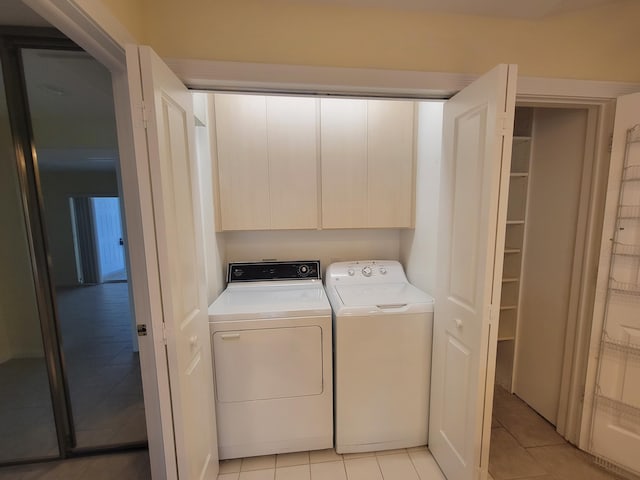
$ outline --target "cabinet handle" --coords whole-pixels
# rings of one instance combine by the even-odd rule
[[[221,335],[221,338],[224,340],[240,339],[240,335],[239,333],[236,333],[232,334],[225,334]]]
[[[382,310],[389,309],[400,309],[405,307],[408,305],[405,303],[399,303],[395,304],[380,304],[376,305],[376,307]]]

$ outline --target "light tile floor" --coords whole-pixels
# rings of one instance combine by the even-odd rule
[[[588,456],[567,443],[555,432],[554,428],[516,397],[501,389],[497,389],[495,399],[492,446],[489,465],[490,477],[496,480],[609,480],[620,478],[595,466]],[[218,480],[444,480],[443,475],[426,447],[390,451],[339,455],[332,449],[221,461]],[[140,451],[123,454],[99,456],[55,462],[0,468],[0,480],[76,480],[88,478],[92,480],[112,479],[147,480],[151,478],[147,451]]]
[[[137,353],[133,352],[127,283],[109,283],[95,286],[57,290],[57,302],[74,420],[78,446],[85,447],[142,441],[147,440],[139,360]],[[47,374],[43,358],[10,359],[0,365],[0,464],[4,461],[53,456],[58,454]]]
[[[78,446],[88,447],[147,440],[140,366],[138,353],[133,351],[131,318],[127,283],[110,283],[71,289],[58,289],[57,298],[67,372]]]
[[[500,386],[495,387],[489,471],[494,480],[605,480],[618,479],[619,477],[595,465],[590,456],[566,442],[556,431],[554,427],[516,396],[510,394]]]
[[[218,480],[445,480],[443,475],[426,447],[409,448],[378,452],[357,453],[340,455],[332,449],[237,459],[221,461]]]

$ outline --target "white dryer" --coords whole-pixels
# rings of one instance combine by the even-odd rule
[[[333,308],[334,333],[335,446],[338,453],[374,451],[423,445],[427,444],[431,353],[434,299],[408,282],[401,264],[395,261],[334,262],[326,271],[327,293]]]
[[[210,331],[213,352],[219,453],[221,459],[328,448],[333,446],[332,339],[331,308],[323,288],[318,261],[233,263],[228,266],[228,287],[209,308]]]

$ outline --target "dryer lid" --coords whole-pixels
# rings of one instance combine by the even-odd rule
[[[210,322],[292,317],[305,317],[331,314],[331,308],[321,283],[311,283],[307,281],[296,284],[280,284],[273,282],[268,282],[258,285],[248,285],[237,288],[227,288],[209,308],[208,313]]]
[[[405,282],[400,283],[395,283],[368,285],[340,285],[335,287],[342,303],[345,308],[354,307],[376,307],[383,310],[404,307],[413,307],[412,311],[418,311],[428,312],[433,311],[434,299],[414,286]]]

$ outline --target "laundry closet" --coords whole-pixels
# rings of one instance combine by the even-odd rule
[[[224,269],[229,262],[302,259],[319,259],[323,268],[338,261],[374,259],[402,261],[410,281],[429,294],[435,289],[443,123],[443,102],[388,98],[348,98],[317,96],[220,92],[196,94],[202,120],[197,133],[203,202],[203,216],[210,301],[223,289]],[[602,179],[594,173],[608,168],[597,164],[596,140],[597,110],[586,106],[524,103],[516,107],[506,217],[503,258],[495,385],[518,396],[574,443],[578,443],[575,430],[566,427],[571,364],[575,360],[577,317],[591,315],[589,300],[594,291],[585,290],[589,259],[586,253],[594,223],[602,222],[601,198],[593,198]]]
[[[224,232],[227,261],[282,259],[286,256],[313,258],[321,254],[325,269],[330,262],[371,258],[402,260],[413,281],[426,290],[432,290],[435,265],[417,265],[434,259],[438,192],[437,185],[441,105],[437,102],[214,93],[209,95],[215,122],[213,151],[217,229]],[[596,133],[588,108],[568,108],[517,106],[515,115],[498,342],[496,384],[521,397],[552,424],[556,425],[562,378],[567,324],[577,308],[575,285],[579,282],[593,157],[589,141]],[[427,188],[427,205],[418,206],[420,218],[414,218],[415,190]],[[425,230],[425,236],[416,239],[412,227]],[[416,172],[419,168],[421,184],[416,186]]]

